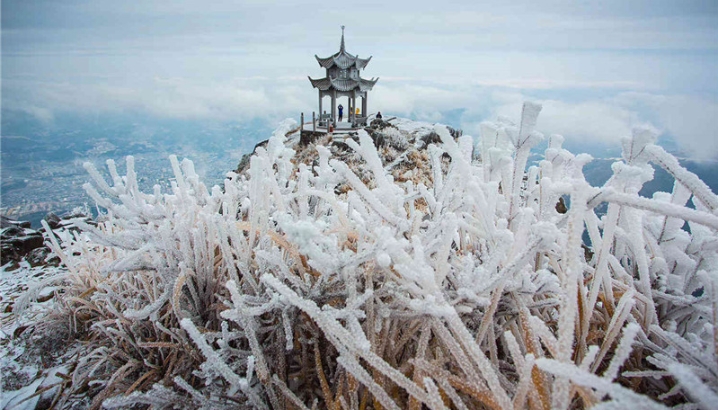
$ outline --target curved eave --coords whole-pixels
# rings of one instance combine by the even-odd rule
[[[332,85],[332,83],[330,79],[329,78],[313,79],[310,77],[308,77],[311,83],[314,88],[317,88],[323,91],[327,91]]]
[[[364,79],[360,79],[359,84],[358,84],[361,91],[368,91],[373,89],[373,87],[379,79],[379,78],[374,79],[373,77],[371,80]]]
[[[308,77],[313,87],[323,91],[327,91],[333,88],[334,89],[345,92],[358,89],[360,91],[367,91],[371,90],[378,80],[379,78],[369,80],[360,78],[359,80],[349,79],[333,79],[329,78],[313,79]]]
[[[325,58],[321,58],[316,55],[315,56],[320,66],[326,69],[331,68],[334,63],[334,56],[327,57]]]
[[[370,58],[364,59],[357,58],[356,65],[357,69],[361,70],[362,69],[366,67],[370,61],[372,57],[373,56],[368,57]]]

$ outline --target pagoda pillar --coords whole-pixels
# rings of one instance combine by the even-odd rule
[[[354,93],[354,95],[352,97],[352,118],[353,118],[352,122],[355,122],[356,120],[356,93]]]
[[[321,120],[323,112],[322,107],[323,101],[323,96],[321,91],[319,91],[319,113],[320,123],[321,121]]]
[[[368,92],[363,96],[362,101],[362,116],[366,117],[368,115],[367,108],[368,103],[367,105]]]
[[[351,122],[351,97],[349,96],[347,96],[347,105],[348,107],[346,113],[347,122]]]
[[[334,123],[336,120],[336,112],[337,108],[336,101],[336,91],[335,89],[332,93],[331,98],[331,121]]]

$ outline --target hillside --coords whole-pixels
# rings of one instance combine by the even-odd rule
[[[378,121],[355,135],[301,138],[294,122],[286,121],[219,187],[207,188],[197,176],[192,161],[170,158],[174,176],[170,192],[140,192],[131,156],[127,158],[123,177],[112,160],[108,162],[109,181],[89,164],[86,191],[104,211],[96,226],[78,221],[79,231],[69,229],[50,236],[51,248],[67,269],[48,276],[11,304],[13,312],[3,314],[4,329],[15,319],[33,329],[3,339],[3,350],[13,352],[14,363],[32,363],[42,368],[22,386],[3,384],[6,407],[109,408],[392,408],[647,408],[710,408],[718,399],[718,297],[715,293],[718,267],[718,196],[657,144],[650,130],[638,130],[623,142],[623,158],[612,165],[613,175],[602,187],[590,186],[582,171],[592,157],[563,150],[561,137],[553,134],[539,166],[526,167],[531,148],[545,137],[534,130],[541,106],[526,102],[519,122],[483,123],[479,143],[448,127],[397,119]],[[637,193],[653,177],[655,165],[675,178],[674,190],[643,198]],[[49,350],[41,361],[37,346]]]

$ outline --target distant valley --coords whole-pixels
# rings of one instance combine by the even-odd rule
[[[81,186],[90,179],[82,164],[88,161],[94,163],[98,170],[106,173],[105,160],[115,160],[120,174],[124,173],[124,157],[133,155],[141,189],[149,191],[157,183],[166,191],[173,176],[168,158],[171,154],[191,159],[204,182],[209,186],[221,183],[227,172],[236,167],[242,155],[251,151],[256,143],[269,137],[281,119],[259,120],[247,122],[219,122],[151,119],[134,116],[101,116],[65,117],[56,119],[50,124],[39,122],[27,115],[3,111],[2,162],[2,181],[0,189],[1,215],[28,220],[36,227],[47,212],[63,213],[85,205],[92,211],[94,205]],[[602,185],[612,173],[611,164],[620,158],[620,147],[591,144],[577,144],[573,142],[565,147],[574,153],[587,152],[595,158],[585,168],[587,178],[592,185]],[[683,159],[681,163],[704,180],[714,192],[718,192],[718,161],[700,162]],[[660,168],[640,193],[650,197],[654,191],[672,191],[673,178]],[[540,160],[546,147],[545,142],[536,148],[533,160]],[[667,149],[676,153],[676,147],[668,140],[658,141]]]

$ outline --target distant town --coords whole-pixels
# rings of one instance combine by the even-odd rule
[[[37,227],[41,219],[49,212],[61,214],[86,205],[92,211],[95,205],[81,186],[91,179],[82,164],[88,161],[94,163],[98,170],[108,177],[105,161],[112,158],[116,163],[120,174],[124,174],[126,155],[135,157],[135,166],[141,189],[150,191],[157,183],[166,191],[173,176],[168,156],[172,154],[193,160],[197,171],[208,186],[220,184],[228,171],[235,169],[242,155],[252,150],[257,141],[268,138],[272,130],[261,123],[246,124],[200,125],[189,126],[177,123],[166,123],[159,126],[133,123],[112,128],[112,123],[99,126],[94,123],[82,122],[54,125],[54,129],[47,130],[27,121],[4,124],[2,140],[2,177],[0,214],[10,218],[27,220]]]

